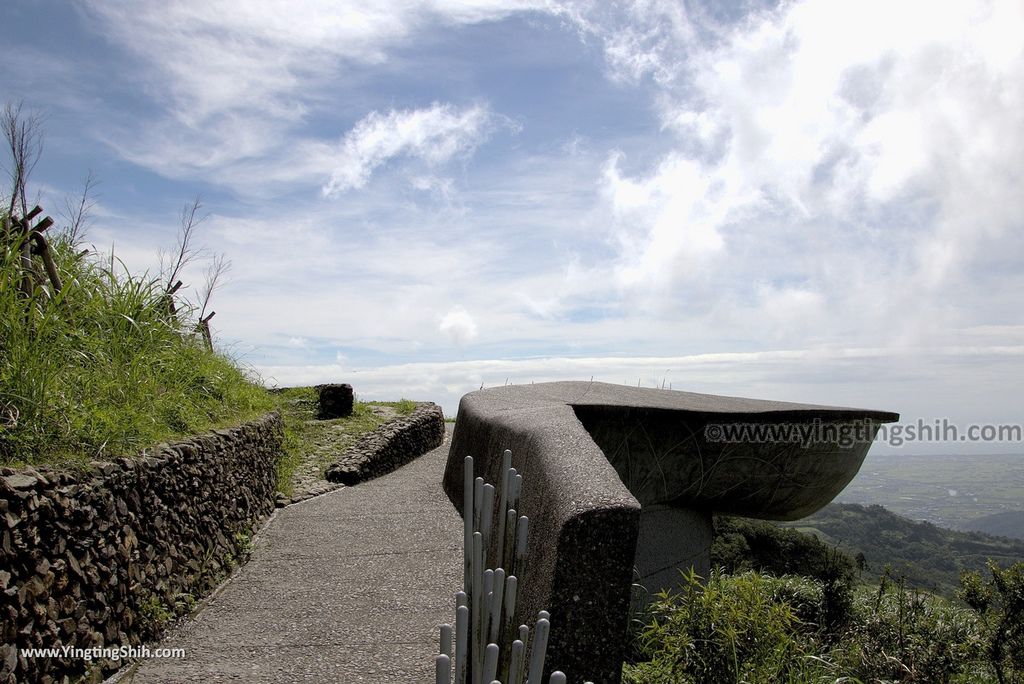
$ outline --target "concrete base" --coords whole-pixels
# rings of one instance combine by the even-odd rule
[[[635,566],[639,577],[637,581],[644,587],[648,595],[652,596],[663,590],[678,592],[683,586],[682,575],[692,568],[700,577],[707,579],[710,569],[710,548],[712,541],[711,513],[661,504],[652,504],[641,507],[639,531],[635,561]]]

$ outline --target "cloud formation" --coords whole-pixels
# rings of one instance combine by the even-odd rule
[[[452,342],[458,346],[464,346],[475,339],[478,334],[477,325],[472,316],[461,306],[455,306],[442,318],[439,327],[440,332],[446,334]]]
[[[327,85],[344,81],[359,68],[386,63],[390,52],[416,33],[439,27],[457,27],[497,20],[546,3],[520,0],[456,0],[411,2],[392,0],[371,3],[330,0],[251,0],[241,4],[225,0],[167,2],[163,0],[83,0],[81,6],[95,28],[111,42],[131,56],[132,78],[163,114],[140,128],[131,118],[119,122],[124,129],[108,136],[106,141],[127,159],[170,177],[193,177],[199,173],[217,181],[228,170],[250,177],[248,162],[287,151],[282,142],[302,126],[307,118],[330,103]]]
[[[456,156],[467,156],[486,138],[492,115],[486,107],[479,105],[461,109],[445,104],[435,102],[428,108],[409,110],[390,110],[385,114],[375,111],[362,118],[344,137],[341,143],[339,158],[329,180],[321,189],[325,197],[364,187],[374,170],[395,157],[415,157],[431,165],[441,164]]]
[[[1024,143],[1024,6],[1003,2],[926,3],[784,3],[731,24],[670,13],[663,3],[633,3],[634,26],[622,36],[588,16],[583,25],[605,40],[610,69],[620,78],[650,79],[669,149],[653,169],[626,173],[618,151],[608,158],[603,181],[619,250],[615,271],[620,288],[654,297],[661,308],[681,293],[743,310],[753,320],[806,333],[800,321],[812,315],[820,336],[868,335],[891,340],[933,337],[937,329],[970,324],[988,272],[1010,252],[1021,254],[1021,219],[1017,211]]]
[[[57,166],[74,169],[102,162],[106,212],[90,235],[137,265],[174,234],[178,203],[198,191],[209,200],[208,242],[232,256],[234,281],[218,295],[217,338],[252,352],[248,359],[289,379],[348,373],[378,396],[454,397],[477,386],[572,377],[658,385],[666,373],[677,388],[909,409],[974,406],[975,415],[1021,404],[1006,379],[1022,375],[1024,226],[1018,208],[1024,146],[1024,10],[1019,2],[861,2],[618,0],[392,0],[359,4],[343,0],[83,0],[46,5],[55,37],[43,53],[14,25],[11,69],[0,72],[3,90],[54,109]],[[50,20],[34,3],[21,3],[9,16],[27,26]]]
[[[1024,345],[983,348],[960,347],[907,349],[897,353],[884,347],[808,349],[788,349],[760,352],[638,357],[562,357],[410,363],[371,367],[331,366],[277,366],[264,368],[264,378],[281,386],[314,384],[342,379],[353,384],[361,399],[392,399],[398,396],[428,397],[441,405],[447,415],[455,415],[461,395],[485,387],[557,380],[587,380],[630,385],[783,400],[826,403],[901,411],[904,423],[944,417],[964,425],[974,422],[1020,422],[1014,403],[992,403],[993,396],[964,396],[952,407],[947,398],[950,388],[966,386],[976,382],[998,383],[1008,367],[1019,368],[1024,355]],[[969,445],[975,451],[1004,452],[1013,445],[1000,443],[988,445]],[[936,364],[943,366],[946,375],[938,378],[932,370]],[[827,386],[820,381],[825,373],[832,378]],[[920,450],[922,445],[906,446],[906,451]],[[870,382],[861,382],[865,373],[871,376]]]

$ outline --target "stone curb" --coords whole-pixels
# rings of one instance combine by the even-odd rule
[[[330,482],[351,485],[388,473],[441,445],[444,440],[445,430],[443,412],[439,406],[430,402],[423,402],[410,415],[389,422],[360,438],[358,442],[326,470],[326,479]]]

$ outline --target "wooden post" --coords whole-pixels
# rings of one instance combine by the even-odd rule
[[[29,235],[27,221],[22,219],[17,221],[21,253],[21,265],[22,271],[21,288],[23,295],[27,298],[31,298],[33,288],[32,281],[31,241]]]
[[[172,318],[176,318],[176,308],[173,300],[173,296],[183,284],[179,279],[175,284],[169,285],[163,298],[165,307],[169,316]]]
[[[209,351],[213,352],[212,338],[209,326],[209,322],[217,312],[212,312],[205,318],[200,321],[200,329],[207,347]]]
[[[53,289],[53,295],[55,299],[63,288],[61,280],[55,264],[52,258],[47,241],[41,232],[32,231],[31,236],[36,246],[36,253],[40,255]]]

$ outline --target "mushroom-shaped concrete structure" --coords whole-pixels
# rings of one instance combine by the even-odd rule
[[[475,475],[497,483],[504,449],[512,449],[514,467],[525,477],[518,512],[531,518],[526,575],[520,578],[516,624],[529,622],[542,609],[552,613],[547,663],[567,674],[571,682],[619,682],[634,565],[650,590],[672,585],[681,569],[708,570],[711,535],[710,517],[713,511],[766,519],[794,519],[806,516],[831,501],[856,474],[880,424],[899,420],[896,413],[747,399],[585,382],[557,382],[486,389],[465,395],[461,400],[444,479],[445,492],[461,512],[464,457],[474,456]]]

